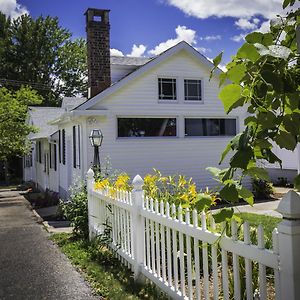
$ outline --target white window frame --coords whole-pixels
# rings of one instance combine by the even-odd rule
[[[161,76],[157,76],[156,81],[156,92],[157,98],[159,103],[170,103],[172,104],[177,103],[179,102],[179,98],[178,87],[179,81],[178,77],[170,75],[163,75]],[[162,79],[170,79],[175,80],[176,93],[175,94],[175,99],[160,99],[159,90],[159,80]]]
[[[204,80],[203,78],[195,77],[184,77],[183,80],[182,85],[183,83],[183,99],[184,103],[191,104],[203,104],[204,102]],[[185,80],[196,80],[200,81],[201,85],[201,100],[186,100],[185,97]]]
[[[117,115],[115,118],[115,132],[116,140],[149,140],[158,139],[165,140],[174,139],[178,139],[179,137],[179,129],[180,123],[179,116],[177,116],[171,115],[173,116],[160,115],[156,116],[152,115]],[[176,119],[176,136],[163,136],[143,137],[119,137],[118,134],[118,119],[121,118],[154,118],[152,119],[163,118]]]
[[[239,117],[237,116],[184,116],[183,119],[183,128],[184,138],[190,139],[229,139],[233,137],[239,133],[240,132]],[[234,119],[236,122],[236,134],[234,135],[225,135],[199,136],[186,136],[185,134],[186,130],[185,125],[185,120],[187,119]]]

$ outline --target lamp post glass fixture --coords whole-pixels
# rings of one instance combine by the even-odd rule
[[[101,168],[99,156],[99,147],[101,146],[103,138],[103,135],[100,129],[93,129],[89,137],[91,144],[94,148],[94,154],[93,165],[93,169],[95,173],[98,172],[100,173],[101,172]]]

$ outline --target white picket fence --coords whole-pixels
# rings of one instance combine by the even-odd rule
[[[294,192],[289,192],[281,202],[278,209],[283,215],[283,220],[273,232],[270,250],[265,248],[264,233],[262,225],[251,231],[248,223],[244,223],[242,228],[238,228],[236,222],[232,221],[231,226],[224,224],[216,226],[211,215],[187,210],[183,211],[181,207],[145,198],[142,188],[143,180],[138,174],[133,181],[133,189],[131,193],[106,189],[101,191],[94,189],[93,171],[89,170],[87,177],[88,190],[89,227],[91,236],[103,234],[106,226],[110,226],[111,246],[122,262],[133,270],[136,280],[146,277],[174,299],[266,299],[295,300],[300,298],[300,196]],[[251,244],[254,234],[257,244]]]

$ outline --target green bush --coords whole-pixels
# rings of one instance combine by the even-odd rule
[[[274,192],[274,189],[272,183],[262,180],[254,180],[252,183],[252,187],[255,198],[256,199],[269,199]]]
[[[89,235],[88,216],[87,186],[84,182],[77,182],[71,187],[70,192],[69,201],[65,202],[61,201],[60,204],[64,215],[70,222],[72,227],[74,227],[73,232],[76,235],[85,239],[87,239]]]

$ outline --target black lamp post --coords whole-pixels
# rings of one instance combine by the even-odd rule
[[[103,138],[103,135],[100,129],[93,129],[89,137],[91,144],[94,148],[94,154],[93,165],[93,169],[95,173],[98,172],[100,173],[101,172],[101,168],[99,156],[99,147],[101,146]]]

